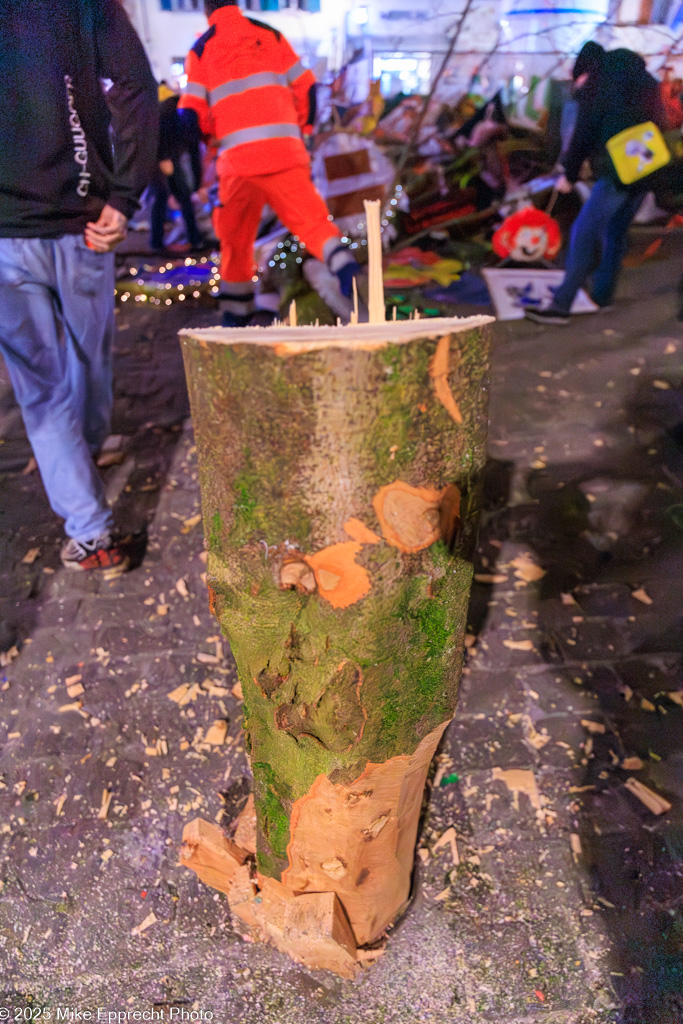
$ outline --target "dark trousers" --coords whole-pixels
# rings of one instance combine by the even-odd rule
[[[610,178],[601,178],[594,187],[573,227],[566,262],[565,278],[555,295],[554,306],[565,312],[569,312],[579,289],[584,285],[588,277],[593,273],[591,295],[595,302],[601,306],[609,305],[613,297],[618,277],[628,245],[628,229],[643,200],[643,192],[633,193],[620,188]]]
[[[202,238],[197,225],[192,202],[191,192],[181,167],[176,165],[172,176],[166,176],[159,170],[150,187],[153,198],[153,203],[151,217],[151,246],[155,249],[163,249],[164,233],[168,201],[171,194],[178,201],[186,227],[188,241],[194,246],[201,244]]]

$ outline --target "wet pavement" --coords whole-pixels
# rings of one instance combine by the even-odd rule
[[[176,332],[181,326],[211,323],[213,313],[177,303],[162,310],[123,306],[118,315],[115,433],[122,436],[120,460],[102,473],[123,527],[150,530],[143,566],[119,581],[74,577],[59,569],[60,534],[36,474],[21,473],[31,456],[11,394],[0,378],[0,711],[0,1006],[84,1010],[210,1012],[227,1024],[443,1024],[584,1024],[622,1020],[627,1024],[679,1024],[683,1019],[683,448],[677,427],[683,420],[683,333],[675,318],[683,234],[670,236],[657,258],[627,272],[617,310],[549,331],[526,323],[496,326],[489,469],[461,707],[437,760],[419,853],[413,906],[391,936],[385,956],[355,983],[304,971],[275,951],[242,942],[229,922],[224,901],[176,864],[183,825],[196,815],[227,823],[245,802],[249,784],[233,665],[207,608],[196,459]],[[225,746],[209,746],[203,738],[217,719],[230,722]]]

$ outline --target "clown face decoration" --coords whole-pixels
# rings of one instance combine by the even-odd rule
[[[533,207],[527,207],[508,217],[493,237],[493,248],[497,255],[522,263],[538,263],[544,260],[552,260],[560,250],[562,238],[558,223],[546,213]]]

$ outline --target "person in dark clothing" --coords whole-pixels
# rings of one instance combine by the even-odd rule
[[[173,196],[180,206],[185,223],[188,240],[193,250],[201,249],[204,240],[197,225],[192,199],[192,193],[180,160],[186,152],[190,157],[194,182],[194,192],[201,188],[202,170],[200,147],[201,135],[197,114],[191,110],[178,110],[180,95],[166,98],[160,104],[160,135],[157,168],[150,189],[153,200],[151,216],[151,248],[156,251],[163,250],[165,222],[169,197]]]
[[[68,539],[62,550],[62,562],[71,569],[105,568],[115,575],[129,565],[125,547],[112,536],[113,520],[93,458],[107,435],[112,404],[111,348],[114,330],[114,248],[125,236],[128,222],[153,171],[158,142],[158,114],[155,84],[144,50],[118,0],[4,0],[0,6],[0,66],[3,70],[3,101],[0,107],[0,346],[51,506],[64,520]],[[112,83],[105,95],[102,80]]]
[[[597,181],[573,228],[567,257],[565,278],[556,293],[552,305],[546,310],[526,310],[527,317],[538,322],[560,324],[567,323],[576,294],[593,271],[592,298],[599,307],[606,308],[612,302],[619,272],[627,249],[629,228],[649,187],[645,178],[638,185],[626,186],[622,184],[606,148],[608,141],[626,129],[648,121],[661,125],[663,120],[658,82],[648,74],[643,58],[626,48],[606,53],[598,44],[588,43],[579,55],[574,70],[579,106],[576,128],[564,160],[565,173],[556,185],[559,192],[570,193],[578,179],[584,160],[592,158]]]

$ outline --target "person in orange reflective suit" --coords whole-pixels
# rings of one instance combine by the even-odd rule
[[[315,116],[315,78],[311,71],[304,68],[288,41],[274,28],[244,16],[233,0],[204,0],[210,27],[189,53],[186,65],[187,82],[180,105],[197,112],[203,133],[217,141],[220,206],[215,211],[214,226],[221,243],[221,306],[226,326],[246,326],[254,311],[254,245],[264,205],[269,203],[283,224],[303,242],[309,251],[339,277],[341,292],[350,297],[358,264],[344,244],[324,201],[311,181],[309,157],[302,138]]]

